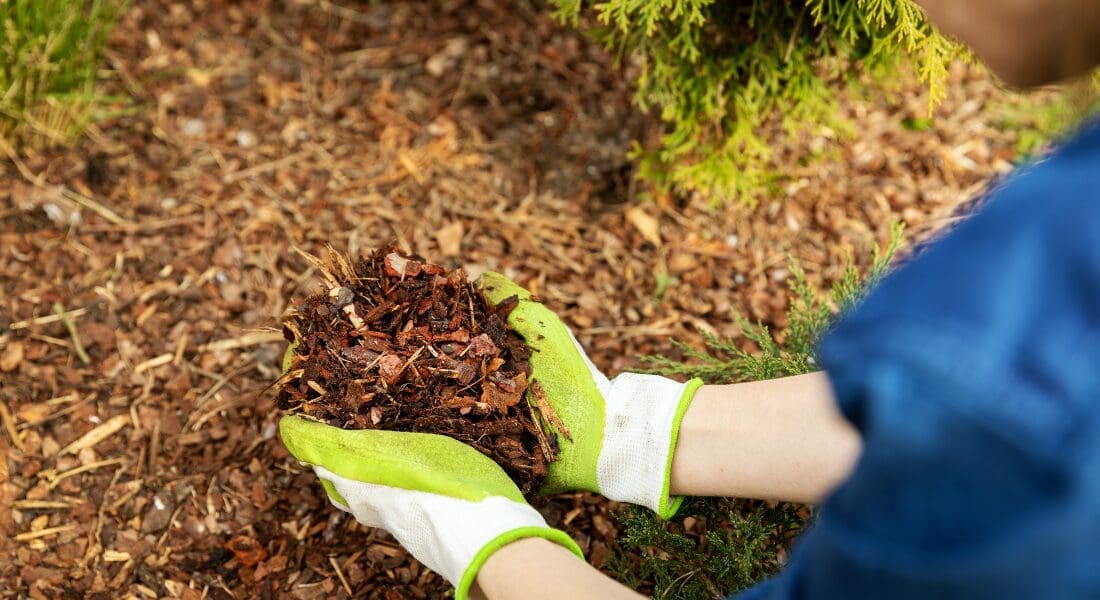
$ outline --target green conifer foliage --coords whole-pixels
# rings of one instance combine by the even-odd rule
[[[593,33],[619,56],[634,55],[642,61],[635,102],[643,109],[658,109],[665,133],[655,145],[634,147],[640,176],[661,189],[702,193],[716,201],[732,198],[751,200],[765,185],[773,140],[762,136],[763,125],[780,125],[789,136],[811,124],[833,121],[835,82],[856,78],[859,71],[893,69],[909,56],[920,78],[929,85],[931,103],[943,98],[948,63],[961,52],[960,46],[934,32],[913,0],[798,0],[786,3],[769,0],[553,0],[560,18],[575,25],[594,16],[599,25]]]

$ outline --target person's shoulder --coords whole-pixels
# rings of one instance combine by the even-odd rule
[[[1100,124],[1100,120],[1087,125],[1058,145],[1046,156],[1023,166],[1004,183],[990,191],[989,219],[1020,213],[1031,216],[1029,220],[1039,223],[1035,218],[1051,215],[1070,209],[1100,214]],[[1089,222],[1078,221],[1078,225],[1089,225]]]

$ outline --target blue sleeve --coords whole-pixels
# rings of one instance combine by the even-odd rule
[[[851,477],[822,506],[816,523],[797,543],[788,567],[776,577],[744,593],[743,598],[1100,598],[1100,126],[1081,134],[1046,161],[1014,177],[982,211],[886,280],[823,340],[819,355],[832,380],[841,411],[862,433],[865,449]]]

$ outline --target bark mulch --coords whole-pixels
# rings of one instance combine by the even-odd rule
[[[436,598],[450,587],[409,557],[386,533],[362,527],[327,503],[312,473],[290,458],[276,436],[279,412],[266,388],[280,376],[285,341],[278,324],[288,307],[324,287],[319,268],[292,249],[321,256],[328,244],[354,257],[395,240],[402,256],[432,256],[445,270],[500,271],[534,292],[571,327],[598,367],[611,374],[637,365],[638,354],[670,353],[670,337],[699,346],[702,331],[732,335],[738,314],[782,329],[788,256],[801,262],[812,285],[825,287],[838,277],[849,254],[865,266],[873,243],[886,240],[892,219],[924,232],[951,222],[956,205],[1010,165],[1017,136],[992,118],[990,108],[1010,98],[976,70],[960,66],[951,73],[951,96],[925,128],[904,128],[927,117],[926,97],[918,85],[901,84],[896,96],[840,97],[838,107],[860,130],[852,139],[819,130],[779,150],[780,178],[758,205],[712,208],[687,198],[634,198],[626,156],[631,140],[653,134],[652,122],[629,106],[631,70],[524,0],[373,3],[315,1],[135,0],[111,39],[107,93],[132,97],[140,110],[99,124],[78,146],[0,162],[0,597],[183,598]],[[604,569],[618,533],[610,503],[590,493],[550,497],[538,510],[576,539],[592,563]]]
[[[548,403],[524,399],[530,386],[533,399],[538,397],[537,381],[531,379],[530,352],[506,320],[517,304],[516,296],[491,307],[461,269],[449,271],[418,256],[404,256],[396,247],[384,247],[354,262],[330,249],[324,258],[308,257],[323,273],[328,289],[304,299],[284,322],[284,333],[295,351],[278,383],[278,408],[338,427],[349,429],[374,429],[441,434],[471,445],[500,464],[524,494],[535,494],[545,480],[548,464],[556,458],[557,436],[561,423]]]

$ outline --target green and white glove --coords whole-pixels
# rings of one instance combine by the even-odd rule
[[[565,324],[542,304],[531,299],[530,292],[498,273],[487,272],[476,281],[489,303],[495,305],[516,295],[520,301],[509,315],[508,322],[523,338],[531,351],[532,379],[538,380],[554,410],[571,434],[572,442],[558,435],[561,452],[558,460],[550,464],[545,493],[581,489],[600,493],[609,499],[646,506],[665,519],[674,515],[684,498],[669,496],[671,463],[682,418],[702,381],[696,378],[684,384],[658,375],[623,373],[610,380],[594,366]]]
[[[471,447],[450,438],[432,434],[366,430],[345,430],[295,416],[286,416],[280,422],[281,438],[293,457],[313,467],[332,502],[365,525],[385,529],[417,559],[455,585],[457,600],[465,599],[481,567],[493,552],[513,541],[529,537],[542,537],[563,545],[583,559],[581,549],[565,532],[548,527],[541,515],[526,503],[518,488],[496,463]]]

